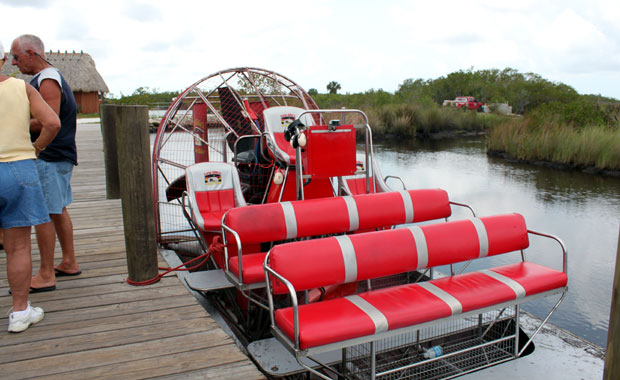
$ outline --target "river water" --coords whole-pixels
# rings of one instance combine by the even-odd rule
[[[568,250],[569,291],[565,299],[549,321],[605,348],[606,344],[615,263],[620,223],[620,179],[508,162],[502,159],[486,157],[484,137],[467,138],[397,144],[376,143],[374,147],[375,156],[384,175],[400,175],[408,189],[423,188],[441,188],[447,191],[451,200],[470,204],[480,216],[517,212],[524,216],[529,229],[552,234],[561,238]],[[530,237],[530,247],[526,252],[526,259],[546,264],[561,270],[561,251],[558,244],[543,238]],[[558,298],[549,298],[524,305],[523,309],[542,318]],[[482,263],[472,263],[471,269],[514,262],[517,256],[488,258]],[[465,211],[455,211],[454,217],[467,217]],[[399,184],[391,179],[388,184],[396,188]]]

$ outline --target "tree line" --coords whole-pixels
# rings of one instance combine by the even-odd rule
[[[433,79],[410,78],[403,81],[393,93],[380,89],[371,89],[364,92],[339,94],[342,87],[337,81],[328,82],[324,94],[313,88],[308,91],[320,108],[327,109],[346,108],[363,110],[367,115],[373,128],[373,137],[408,139],[449,131],[488,131],[488,150],[518,159],[552,161],[575,167],[594,167],[598,170],[620,170],[620,103],[617,99],[596,95],[582,95],[566,84],[550,81],[534,73],[522,73],[512,68],[483,70],[461,70]],[[472,96],[485,103],[506,103],[512,107],[513,112],[525,116],[520,118],[464,112],[441,106],[444,100],[451,100],[458,96]],[[106,102],[121,104],[142,104],[152,106],[156,104],[169,104],[180,92],[163,92],[147,87],[140,87],[130,95],[112,96]]]
[[[426,105],[435,104],[441,105],[444,100],[451,100],[459,96],[472,96],[484,103],[506,103],[510,105],[515,113],[524,114],[543,104],[555,102],[560,103],[570,103],[578,101],[584,101],[610,103],[617,102],[617,99],[593,95],[579,95],[575,89],[565,84],[550,81],[535,73],[522,73],[512,68],[477,70],[470,69],[457,71],[435,79],[412,78],[404,80],[393,94],[385,91],[372,89],[362,93],[340,95],[333,89],[340,86],[337,82],[330,82],[327,93],[321,94],[314,90],[312,94],[317,102],[332,106],[352,104],[359,107],[364,106],[382,106],[389,103],[397,104],[410,103]]]
[[[321,93],[314,88],[307,91],[321,108],[338,108],[342,107],[366,110],[405,104],[425,107],[441,105],[444,100],[450,100],[460,96],[472,96],[484,103],[506,103],[511,106],[514,113],[521,114],[529,114],[535,110],[540,114],[560,114],[569,122],[585,123],[594,120],[601,123],[613,121],[619,103],[617,99],[595,95],[581,95],[569,85],[548,80],[535,73],[522,73],[514,68],[478,70],[469,69],[461,70],[433,79],[410,78],[403,81],[394,93],[379,89],[371,89],[364,92],[340,94],[341,85],[336,81],[329,82],[326,87],[327,92]],[[180,91],[167,91],[163,92],[147,87],[140,87],[130,95],[112,96],[105,101],[110,103],[123,104],[140,104],[149,105],[170,103],[174,97],[179,95]]]
[[[160,92],[157,88],[143,87],[138,87],[132,94],[128,95],[121,94],[119,97],[112,94],[106,99],[106,103],[119,104],[145,105],[164,104],[170,104],[174,98],[178,96],[182,91],[168,91]]]

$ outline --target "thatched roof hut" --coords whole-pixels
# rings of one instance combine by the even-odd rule
[[[98,107],[104,96],[109,90],[103,79],[96,69],[94,61],[90,55],[82,52],[63,53],[62,52],[46,52],[46,57],[47,61],[60,70],[63,75],[71,87],[75,95],[80,113],[94,113],[98,112]],[[21,74],[16,66],[13,66],[8,58],[1,71],[2,74],[23,79],[29,82],[33,76]]]

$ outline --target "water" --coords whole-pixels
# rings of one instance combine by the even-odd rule
[[[523,215],[530,229],[555,235],[562,239],[568,249],[568,262],[569,290],[567,296],[550,321],[605,348],[606,342],[620,221],[620,179],[513,163],[486,156],[484,138],[476,138],[423,142],[415,142],[409,145],[375,144],[375,156],[384,175],[399,175],[408,188],[444,188],[452,200],[471,204],[479,216],[517,212]],[[529,259],[561,270],[561,252],[557,245],[547,239],[532,237]],[[552,300],[547,299],[525,304],[524,309],[542,318],[556,300]],[[511,262],[519,258],[502,255],[471,266],[472,270],[489,265],[499,265]],[[398,182],[387,182],[393,187],[398,187]],[[454,217],[468,216],[460,211]]]

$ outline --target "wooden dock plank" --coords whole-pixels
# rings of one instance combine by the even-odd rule
[[[48,339],[40,341],[9,346],[0,348],[0,364],[16,361],[31,359],[39,357],[38,350],[43,350],[60,355],[128,344],[146,342],[155,339],[161,339],[200,332],[213,328],[213,322],[199,315],[194,318],[186,318],[150,324],[145,326],[138,326],[126,327],[121,320],[115,329],[98,332],[88,332],[82,335],[74,335]]]
[[[75,298],[65,296],[64,290],[58,290],[53,292],[33,294],[30,298],[32,303],[40,306],[49,312],[70,309],[90,308],[91,307],[143,300],[154,299],[162,297],[179,296],[185,295],[183,287],[179,287],[175,285],[164,287],[142,288],[129,288],[129,285],[122,284],[127,287],[127,291],[106,293],[102,294],[89,294],[89,288],[82,289],[80,297]],[[7,307],[8,302],[1,303],[8,308],[10,304]]]
[[[180,378],[187,379],[236,379],[251,380],[264,378],[249,361],[229,346],[217,346],[208,348],[198,349],[191,351],[157,357],[138,360],[128,363],[123,363],[103,366],[75,372],[63,373],[57,376],[46,377],[46,379],[72,379],[81,380],[85,378],[100,379],[128,379],[163,378],[176,379]]]
[[[179,308],[195,305],[195,301],[190,298],[184,297],[167,297],[153,300],[142,300],[118,304],[104,305],[93,307],[86,309],[72,309],[57,311],[53,313],[48,312],[45,317],[46,324],[36,325],[45,331],[46,327],[50,329],[61,329],[71,330],[77,322],[92,321],[96,323],[109,317],[125,315],[133,315],[137,318],[146,313],[161,310],[165,311],[171,314]],[[8,335],[2,342],[11,343],[11,338],[15,341],[19,342],[39,339],[37,335],[23,334],[15,335],[15,339],[12,334]],[[56,325],[62,325],[59,327],[53,327]],[[68,329],[67,326],[72,326]]]
[[[180,353],[190,352],[199,349],[218,347],[211,355],[203,358],[205,362],[198,364],[206,367],[213,366],[217,363],[222,361],[226,363],[230,362],[228,357],[243,356],[236,346],[228,344],[232,341],[221,329],[211,329],[200,332],[195,332],[190,334],[129,344],[88,350],[80,352],[55,355],[48,351],[49,355],[27,360],[10,362],[5,364],[0,364],[0,373],[10,378],[19,377],[27,378],[44,375],[47,376],[71,371],[82,370],[107,365],[117,365],[123,363],[135,366],[136,361],[144,359]],[[62,348],[55,347],[53,353]]]
[[[118,378],[259,379],[265,378],[208,314],[174,274],[168,274],[156,284],[144,287],[136,287],[126,284],[127,269],[121,206],[120,200],[106,200],[102,142],[98,124],[87,125],[79,124],[77,136],[79,164],[75,169],[72,183],[74,202],[68,209],[74,224],[75,247],[82,274],[75,277],[62,277],[57,279],[57,291],[34,294],[29,298],[33,304],[44,308],[46,315],[40,323],[19,334],[0,333],[0,376],[4,379],[39,378],[53,379]],[[0,309],[8,309],[11,304],[6,276],[6,256],[0,255]],[[33,267],[36,272],[39,264],[38,249],[33,238]],[[6,313],[0,313],[0,326],[8,325]],[[61,250],[56,244],[56,262],[60,260]],[[160,267],[168,267],[164,259],[159,256]]]
[[[239,379],[252,380],[262,379],[264,376],[256,374],[256,367],[251,363],[244,361],[232,363],[224,366],[219,366],[215,368],[202,369],[194,371],[182,373],[183,380],[214,380],[226,378],[231,373],[235,373]],[[171,380],[172,379],[178,379],[178,374],[170,376],[158,377],[161,379]]]
[[[204,309],[198,305],[184,305],[180,304],[175,309],[175,313],[170,313],[169,308],[156,310],[149,309],[142,312],[137,312],[133,309],[125,309],[125,314],[114,315],[107,317],[99,317],[95,319],[85,319],[75,320],[71,325],[71,329],[65,330],[58,326],[59,322],[58,318],[47,325],[39,326],[36,336],[28,334],[11,334],[0,343],[0,352],[4,349],[12,350],[16,346],[43,340],[47,341],[51,339],[64,338],[92,333],[111,331],[117,330],[119,326],[126,328],[139,327],[169,322],[173,322],[189,318],[204,318]],[[134,306],[139,306],[135,302]]]

